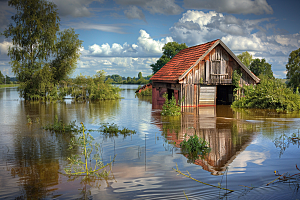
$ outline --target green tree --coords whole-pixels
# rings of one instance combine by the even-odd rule
[[[250,65],[253,60],[252,55],[246,51],[247,52],[243,52],[242,54],[237,55],[237,56],[242,63],[249,68]]]
[[[0,70],[0,84],[3,84],[4,82],[4,76]]]
[[[166,43],[162,49],[163,49],[163,55],[159,58],[155,64],[152,64],[150,65],[152,69],[153,74],[154,74],[160,69],[168,62],[180,51],[183,49],[187,48],[187,46],[185,43],[179,44],[176,42],[169,42],[167,43]]]
[[[139,72],[138,75],[138,79],[142,79],[143,78],[142,73],[143,72]]]
[[[56,5],[54,3],[44,0],[9,0],[7,5],[14,7],[18,12],[12,17],[13,23],[10,24],[3,34],[7,38],[11,38],[14,45],[7,50],[11,60],[12,70],[20,82],[20,95],[26,99],[43,99],[56,94],[58,82],[72,73],[76,66],[77,59],[79,58],[79,49],[82,43],[73,29],[69,29],[59,32],[59,18]]]
[[[288,86],[295,88],[300,87],[300,47],[299,49],[291,52],[289,56],[288,63],[286,64],[287,74],[287,78],[290,79],[288,83]]]
[[[261,60],[257,58],[252,61],[249,67],[250,70],[257,76],[262,76],[262,75],[267,77],[268,78],[274,78],[272,69],[271,68],[271,64],[267,63],[265,59],[261,59]]]

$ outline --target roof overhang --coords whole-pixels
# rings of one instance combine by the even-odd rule
[[[221,40],[218,40],[198,59],[195,63],[178,78],[179,82],[184,79],[189,72],[202,60],[218,45],[220,44],[232,57],[246,72],[247,73],[253,78],[256,83],[259,83],[260,81],[260,79],[251,72],[237,57]]]

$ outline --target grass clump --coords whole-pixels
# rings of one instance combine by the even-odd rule
[[[61,133],[65,133],[68,132],[68,133],[72,132],[76,132],[78,131],[78,127],[75,125],[76,121],[70,122],[69,124],[65,124],[61,121],[63,120],[58,120],[58,116],[56,114],[54,118],[54,123],[52,124],[47,124],[47,125],[43,127],[43,129],[52,131],[57,133],[57,132]]]
[[[120,129],[119,128],[116,124],[112,123],[113,124],[104,124],[100,127],[100,131],[103,132],[104,136],[107,137],[111,138],[112,137],[118,137],[119,135],[123,135],[124,137],[124,138],[132,134],[135,134],[136,132],[135,130],[131,130],[126,128]]]
[[[176,103],[176,100],[174,96],[173,95],[171,99],[168,99],[168,95],[166,92],[163,96],[164,100],[165,98],[165,103],[163,104],[162,109],[161,115],[164,116],[177,116],[181,115],[181,106]]]
[[[191,161],[195,161],[199,156],[203,158],[207,153],[211,150],[208,143],[202,138],[200,138],[195,134],[194,136],[190,136],[190,137],[187,141],[186,139],[180,143],[181,148],[183,153],[188,155],[188,157]]]

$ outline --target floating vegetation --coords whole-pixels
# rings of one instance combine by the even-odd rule
[[[297,182],[297,184],[300,177],[300,173],[298,173],[291,175],[287,173],[279,174],[279,172],[278,171],[274,171],[275,176],[278,176],[278,178],[276,178],[276,179],[272,181],[265,185],[267,185],[267,186],[273,183],[278,180],[280,182],[289,182],[287,183],[293,182]],[[299,172],[300,170],[297,165],[296,163],[296,168]]]
[[[81,129],[79,137],[73,137],[70,143],[69,149],[79,148],[80,155],[76,154],[68,158],[69,164],[64,170],[67,176],[74,176],[74,178],[81,176],[84,182],[95,182],[95,180],[112,180],[108,177],[111,175],[111,168],[108,172],[105,167],[110,167],[115,158],[110,162],[104,165],[102,161],[101,154],[101,148],[99,143],[93,143],[94,139],[86,130],[82,122],[81,124]],[[94,153],[92,158],[92,152]]]
[[[180,145],[182,149],[183,154],[187,154],[188,159],[192,161],[193,162],[200,157],[203,158],[206,154],[210,152],[209,142],[208,144],[203,138],[199,138],[196,134],[194,136],[190,136],[190,137],[187,141],[186,139],[180,143]]]
[[[173,170],[182,175],[195,181],[203,184],[217,188],[224,190],[231,191],[229,192],[234,192],[234,190],[231,190],[226,188],[222,188],[220,185],[218,186],[206,183],[198,180],[190,176],[192,175],[187,171],[187,174],[185,174],[178,169],[178,165],[176,163],[176,169],[172,168]]]
[[[293,133],[291,137],[289,137],[285,134],[284,133],[273,141],[275,145],[275,147],[280,149],[279,157],[281,157],[281,156],[284,152],[289,146],[291,144],[300,146],[300,130],[298,130],[298,134],[294,133]]]
[[[28,114],[27,116],[27,125],[31,125],[32,124],[32,120]]]
[[[164,116],[177,116],[181,115],[181,106],[176,103],[176,100],[174,96],[173,95],[171,99],[168,99],[168,95],[169,94],[165,93],[163,95],[164,100],[165,98],[165,103],[163,104],[162,109],[161,115]]]
[[[75,125],[76,121],[70,122],[69,124],[65,124],[61,121],[63,120],[58,120],[58,116],[56,114],[54,118],[54,123],[52,124],[47,124],[47,125],[43,127],[43,129],[48,130],[55,132],[64,133],[69,132],[67,133],[74,132],[78,132],[79,127]]]
[[[116,124],[112,123],[113,124],[106,123],[108,124],[103,124],[99,129],[102,133],[103,131],[103,135],[106,137],[112,138],[113,137],[118,137],[119,135],[123,135],[124,137],[124,138],[132,134],[136,134],[136,132],[135,130],[131,130],[126,128],[120,129],[119,128]]]

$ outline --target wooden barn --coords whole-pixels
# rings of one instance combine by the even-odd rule
[[[181,106],[186,107],[211,106],[218,104],[231,104],[233,100],[233,91],[234,87],[232,83],[232,75],[235,69],[236,70],[243,74],[240,80],[240,85],[257,84],[261,80],[253,74],[235,55],[220,39],[184,49],[178,53],[153,76],[150,80],[152,80],[152,104],[153,108],[159,108],[165,101],[162,95],[166,92],[170,98],[174,95],[177,101],[182,99]]]

